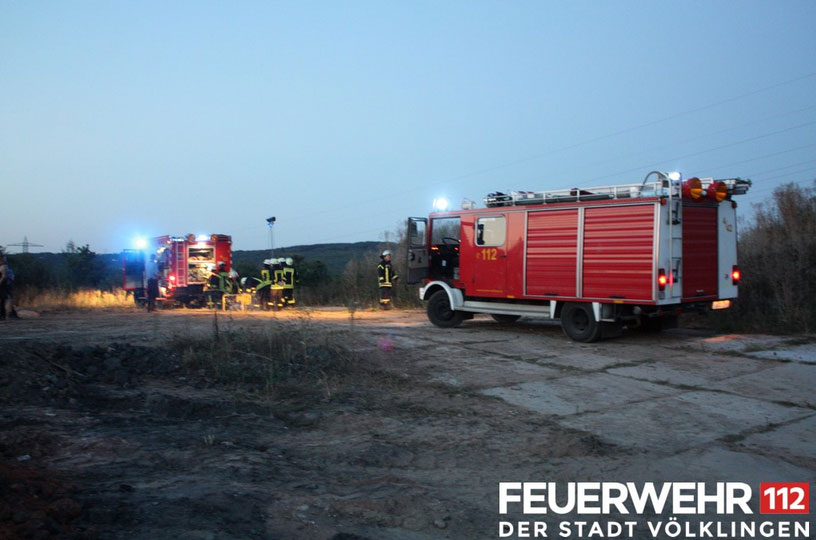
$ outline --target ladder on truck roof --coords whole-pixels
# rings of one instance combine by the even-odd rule
[[[486,207],[496,207],[594,201],[614,199],[627,199],[653,197],[680,197],[683,182],[679,181],[658,180],[660,181],[582,188],[575,188],[558,190],[536,191],[514,191],[489,193],[484,199]],[[750,179],[733,178],[718,180],[711,178],[702,178],[701,182],[704,190],[713,182],[723,182],[726,186],[728,196],[745,194],[751,185]]]

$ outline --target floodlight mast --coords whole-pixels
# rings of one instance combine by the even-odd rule
[[[273,226],[276,221],[276,217],[273,216],[266,219],[267,224],[269,228],[270,240],[270,257],[274,256],[274,241]]]

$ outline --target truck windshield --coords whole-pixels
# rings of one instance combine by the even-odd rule
[[[433,219],[432,224],[432,228],[431,243],[435,245],[448,243],[457,244],[460,239],[460,217],[451,217],[449,218],[441,218]]]

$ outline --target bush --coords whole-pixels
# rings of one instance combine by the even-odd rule
[[[721,329],[788,333],[797,332],[813,332],[816,328],[816,239],[816,181],[812,187],[803,187],[792,183],[778,187],[769,201],[756,206],[756,214],[752,223],[741,233],[739,241],[739,263],[742,274],[738,299],[734,308],[727,313],[713,313],[712,318]]]

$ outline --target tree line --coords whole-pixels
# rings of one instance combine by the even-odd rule
[[[8,263],[14,271],[16,296],[32,295],[39,291],[73,292],[86,289],[114,292],[122,288],[123,278],[121,254],[97,254],[87,244],[78,246],[71,240],[60,253],[36,253],[7,254]],[[393,244],[378,245],[372,242],[372,249],[350,253],[345,265],[333,272],[319,259],[309,259],[297,254],[292,255],[298,274],[297,296],[299,304],[314,305],[340,305],[366,307],[377,305],[378,295],[376,268],[381,250],[387,247],[398,250]],[[246,257],[236,256],[233,267],[241,277],[260,277],[261,261],[255,263]],[[397,283],[395,305],[418,305],[415,291],[404,284]]]
[[[771,197],[755,207],[755,215],[749,222],[741,221],[738,241],[739,263],[742,275],[739,288],[739,297],[732,309],[709,313],[709,321],[721,330],[792,333],[816,331],[816,181],[811,185],[785,184],[775,189]],[[307,305],[343,305],[350,308],[374,306],[377,302],[377,280],[376,269],[381,249],[392,249],[395,268],[399,274],[404,270],[405,252],[405,230],[397,232],[395,241],[379,244],[376,248],[350,256],[341,272],[333,272],[319,259],[310,260],[298,255],[293,256],[299,275],[298,302]],[[72,291],[85,288],[113,291],[122,286],[121,262],[118,255],[98,255],[87,245],[78,246],[70,241],[60,254],[8,254],[9,263],[14,270],[16,289],[34,288]],[[396,306],[419,306],[415,286],[408,286],[402,278],[394,288]],[[234,266],[241,276],[259,275],[260,265],[244,261]]]

